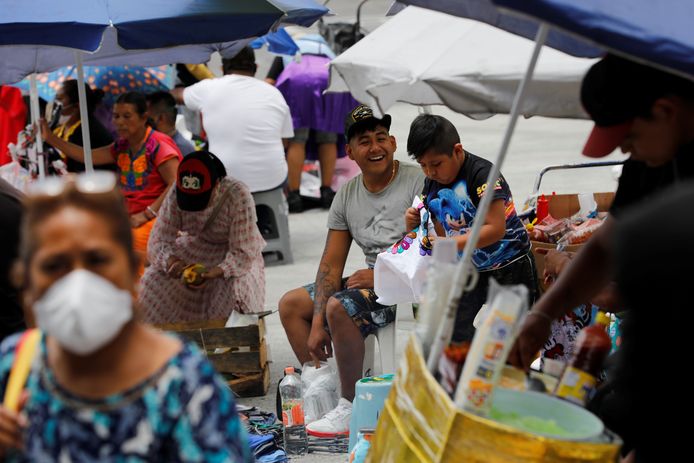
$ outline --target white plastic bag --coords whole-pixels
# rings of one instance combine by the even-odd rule
[[[303,389],[304,413],[306,425],[321,418],[329,411],[335,408],[338,402],[338,395],[337,391],[338,383],[335,370],[326,362],[320,362],[320,368],[316,368],[313,363],[307,363],[303,365],[301,377]]]
[[[408,233],[400,240],[383,252],[378,254],[374,270],[374,291],[378,297],[377,302],[383,305],[420,302],[423,293],[427,270],[431,260],[432,244],[429,240],[429,234],[435,235],[434,226],[430,219],[429,214],[419,197],[415,197],[412,206],[420,211],[420,225]]]
[[[31,176],[28,170],[22,167],[18,161],[13,161],[0,167],[0,178],[2,178],[14,187],[23,192],[27,192],[27,187],[31,180]]]

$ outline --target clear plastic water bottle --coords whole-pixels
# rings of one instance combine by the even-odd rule
[[[285,376],[280,383],[279,389],[282,405],[282,420],[284,428],[284,433],[285,449],[288,454],[295,455],[302,455],[306,453],[308,449],[308,443],[303,410],[302,383],[297,374],[296,375],[292,366],[285,368]]]

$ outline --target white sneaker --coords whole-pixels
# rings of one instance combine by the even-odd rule
[[[344,398],[340,398],[337,407],[330,411],[322,418],[307,425],[306,428],[308,434],[317,437],[334,437],[340,435],[349,436],[349,427],[352,410],[352,403]]]

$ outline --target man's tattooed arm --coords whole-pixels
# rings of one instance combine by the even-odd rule
[[[328,299],[336,292],[340,290],[340,286],[342,274],[351,243],[352,238],[348,231],[330,229],[328,233],[324,250],[316,277],[315,286],[314,311],[314,316],[319,315],[324,315]]]

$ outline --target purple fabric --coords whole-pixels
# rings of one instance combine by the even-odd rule
[[[292,62],[288,64],[278,78],[276,86],[283,95],[291,111],[294,128],[309,128],[320,131],[332,132],[342,134],[344,130],[344,118],[351,110],[359,104],[349,93],[331,93],[323,95],[323,91],[327,88],[329,73],[328,65],[330,61],[329,57],[313,55],[301,55],[301,62]]]

